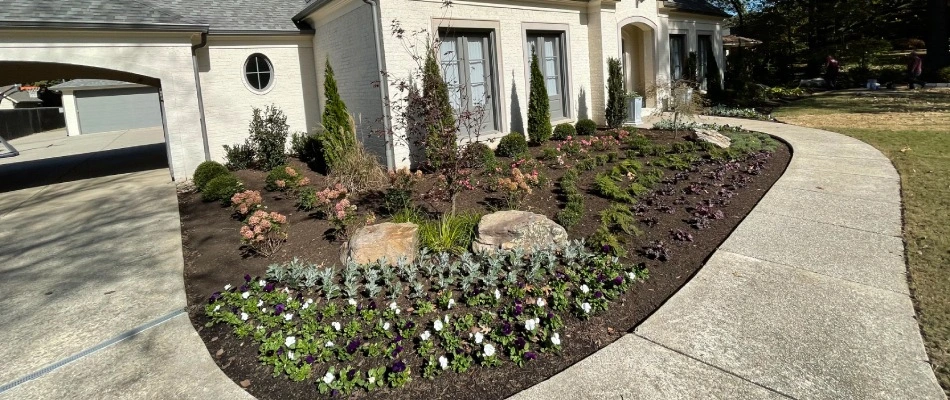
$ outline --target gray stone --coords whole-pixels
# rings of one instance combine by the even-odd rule
[[[341,262],[345,264],[351,261],[361,264],[371,264],[385,258],[390,265],[395,265],[401,258],[411,263],[416,260],[419,244],[418,225],[411,223],[383,223],[363,227],[357,230],[343,247],[341,255]]]
[[[729,148],[731,144],[731,139],[728,137],[714,130],[708,129],[701,129],[697,128],[692,130],[690,134],[691,139],[697,141],[710,143],[721,148]]]
[[[548,380],[513,396],[511,400],[586,399],[684,399],[785,399],[782,396],[749,382],[634,335],[627,335]]]
[[[482,217],[478,225],[477,236],[472,246],[475,253],[492,253],[499,250],[507,250],[519,248],[529,251],[535,247],[562,247],[568,244],[568,236],[565,229],[553,221],[542,215],[524,211],[512,210],[495,212]]]
[[[912,301],[908,296],[719,250],[697,275],[635,331],[639,336],[796,399],[945,399],[930,367],[915,318]]]

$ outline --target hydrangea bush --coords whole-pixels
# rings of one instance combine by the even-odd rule
[[[538,358],[558,353],[566,337],[562,335],[566,317],[585,319],[608,309],[610,302],[629,290],[633,282],[646,278],[648,271],[641,266],[623,265],[619,259],[588,251],[583,241],[572,242],[562,250],[534,249],[529,256],[522,250],[483,255],[465,253],[458,257],[423,249],[415,264],[401,260],[392,268],[385,259],[374,265],[348,265],[342,269],[310,265],[297,261],[269,267],[266,279],[248,277],[238,286],[229,285],[212,295],[205,309],[209,327],[220,323],[231,327],[240,338],[252,338],[259,346],[260,362],[273,368],[273,374],[293,380],[313,382],[322,394],[348,394],[358,390],[371,391],[384,386],[399,387],[419,378],[432,379],[444,373],[464,373],[474,368],[488,368],[508,363],[521,366]]]
[[[242,243],[249,247],[254,253],[267,257],[275,253],[279,248],[288,238],[288,234],[283,228],[287,221],[286,216],[275,212],[267,212],[263,210],[257,210],[246,220],[240,231]]]

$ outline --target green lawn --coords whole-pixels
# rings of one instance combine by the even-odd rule
[[[807,98],[790,104],[776,111],[773,115],[785,122],[828,130],[852,136],[874,146],[890,158],[901,175],[904,206],[904,233],[910,276],[910,284],[917,308],[919,320],[930,358],[938,378],[945,391],[950,395],[950,89],[932,89],[921,91],[906,90],[868,93],[852,91],[836,92]]]

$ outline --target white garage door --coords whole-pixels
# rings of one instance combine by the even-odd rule
[[[149,86],[144,88],[133,88],[75,91],[77,109],[81,134],[86,134],[162,126],[160,106],[157,89]]]

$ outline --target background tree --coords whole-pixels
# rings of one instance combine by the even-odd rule
[[[355,142],[354,127],[346,105],[340,96],[332,67],[328,58],[326,63],[324,87],[326,102],[322,120],[324,129],[320,139],[324,157],[327,166],[332,169],[335,163],[339,161],[345,153],[351,150]]]
[[[530,70],[530,88],[528,118],[528,136],[531,141],[536,144],[540,144],[550,139],[552,132],[549,98],[546,87],[544,77],[541,72],[537,55],[535,49],[532,49],[532,58]]]
[[[622,66],[620,60],[616,58],[608,58],[607,62],[608,66],[608,81],[607,85],[608,93],[608,100],[606,110],[607,125],[611,128],[619,128],[627,118],[626,95],[623,79]]]

